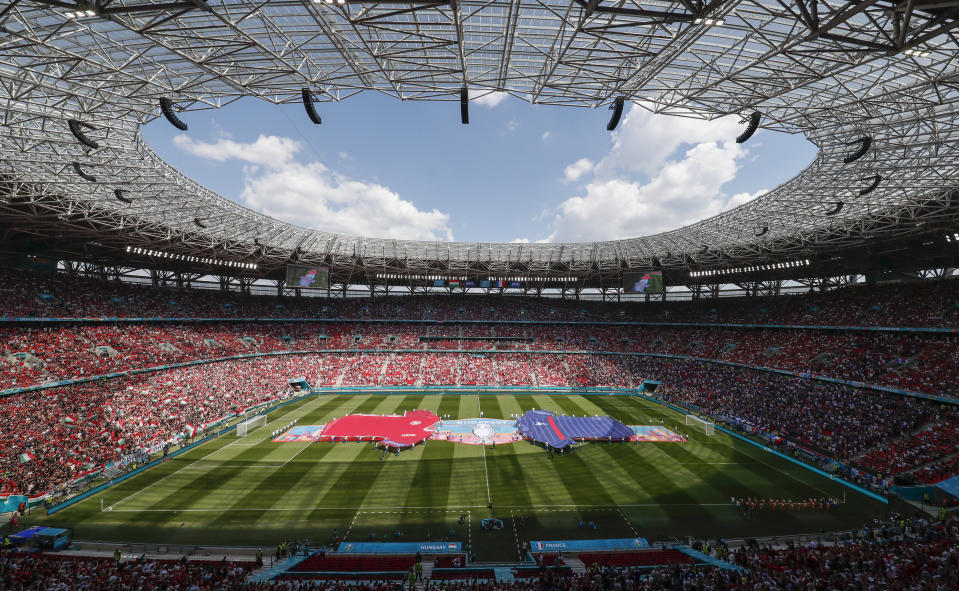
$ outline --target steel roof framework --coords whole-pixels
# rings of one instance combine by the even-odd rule
[[[104,0],[90,4],[53,0],[13,0],[0,11],[0,99],[5,107],[0,128],[0,172],[4,185],[0,211],[9,220],[32,221],[37,234],[55,232],[118,249],[130,245],[258,262],[261,274],[293,261],[324,261],[350,276],[396,273],[479,275],[537,274],[580,277],[613,275],[628,267],[697,269],[801,258],[820,248],[838,249],[870,239],[902,237],[932,228],[957,228],[953,192],[959,182],[959,100],[959,0],[860,1],[770,0],[652,1],[562,0],[353,0],[316,3],[309,0],[171,0]],[[299,101],[306,87],[319,102],[341,100],[363,90],[376,90],[404,100],[457,100],[464,85],[475,95],[500,90],[534,103],[597,107],[623,96],[657,112],[703,118],[762,111],[762,127],[803,134],[821,149],[805,171],[756,201],[687,227],[647,237],[593,243],[533,244],[443,243],[355,237],[298,227],[251,211],[198,185],[161,160],[140,138],[139,127],[159,115],[158,98],[168,97],[184,110],[217,108],[249,95],[279,104]],[[864,136],[873,140],[865,156],[849,164],[843,161]],[[96,148],[83,145],[67,126],[77,119]],[[877,174],[882,180],[874,191],[862,191]]]

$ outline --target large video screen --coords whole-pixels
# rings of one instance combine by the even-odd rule
[[[329,268],[321,266],[297,265],[288,265],[286,271],[286,287],[296,288],[329,289]]]
[[[626,293],[660,293],[664,291],[664,285],[661,271],[637,271],[635,272],[628,272],[623,274],[623,288]]]

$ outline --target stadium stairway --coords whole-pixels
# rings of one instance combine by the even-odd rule
[[[699,551],[695,550],[688,546],[682,545],[675,546],[673,548],[699,561],[721,569],[739,572],[743,571],[742,567],[735,565],[711,556]]]
[[[571,570],[574,575],[580,575],[586,572],[586,567],[582,560],[577,557],[571,557],[564,559],[566,560],[566,564]]]
[[[266,582],[283,573],[291,569],[317,552],[315,551],[307,555],[299,554],[274,563],[270,566],[265,565],[250,576],[248,580],[251,582]]]
[[[493,568],[495,576],[496,582],[512,582],[516,580],[513,574],[512,568],[507,566],[497,566]]]
[[[432,576],[433,563],[427,560],[422,562],[422,577],[416,581],[415,591],[425,591]]]

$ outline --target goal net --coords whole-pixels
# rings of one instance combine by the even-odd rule
[[[249,432],[259,427],[265,426],[267,421],[267,415],[260,415],[242,422],[237,425],[236,433],[237,437],[242,437],[247,436]]]
[[[693,426],[700,429],[708,436],[714,435],[714,423],[706,421],[694,415],[686,415],[686,426]]]

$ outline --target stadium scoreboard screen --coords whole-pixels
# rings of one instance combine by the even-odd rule
[[[661,271],[636,271],[634,272],[628,272],[623,274],[623,282],[622,286],[625,293],[661,293],[665,290]]]
[[[321,266],[297,265],[288,265],[286,269],[286,287],[298,288],[329,289],[329,268]]]

